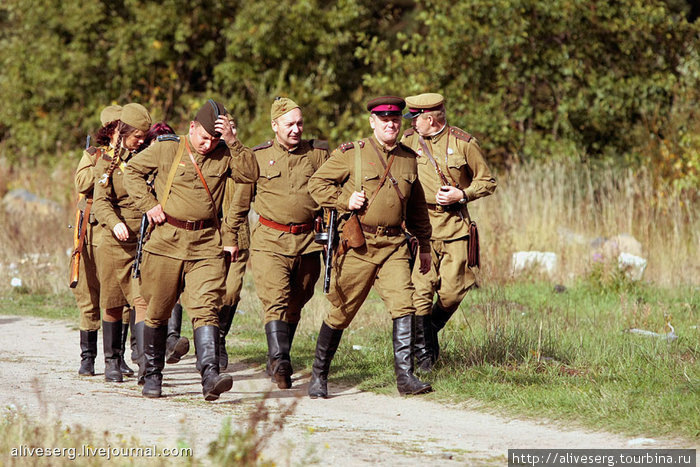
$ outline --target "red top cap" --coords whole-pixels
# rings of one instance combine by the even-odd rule
[[[405,102],[402,98],[394,96],[382,96],[368,101],[367,106],[367,110],[378,115],[384,116],[395,115],[400,115],[405,106]]]

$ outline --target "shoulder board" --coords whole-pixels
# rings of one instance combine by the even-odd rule
[[[113,158],[106,153],[103,152],[101,158],[106,161],[112,161]]]
[[[415,132],[416,131],[412,128],[408,128],[410,129],[405,130],[403,134],[403,136],[407,137],[413,135]]]
[[[164,135],[159,135],[156,140],[160,142],[165,141],[173,141],[178,142],[180,141],[180,137],[174,134],[162,134]]]
[[[468,142],[473,138],[470,134],[456,127],[450,127],[449,131],[457,138]]]
[[[97,151],[97,148],[92,146],[91,146],[85,150],[92,156],[94,156]]]
[[[342,144],[338,147],[343,153],[350,149],[354,149],[354,142],[347,142]],[[360,148],[363,148],[365,143],[361,140],[357,143],[359,143]]]
[[[269,140],[252,148],[253,152],[254,151],[265,149],[271,147],[273,144],[273,140]]]
[[[399,141],[398,146],[401,148],[412,155],[417,157],[417,153],[409,146]]]
[[[329,150],[329,144],[328,142],[324,140],[313,139],[309,141],[311,145],[314,149],[322,149]]]

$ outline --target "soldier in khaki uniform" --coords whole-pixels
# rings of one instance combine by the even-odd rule
[[[140,153],[127,167],[125,178],[127,190],[140,210],[146,213],[150,222],[156,225],[145,247],[142,270],[142,293],[148,304],[145,331],[145,382],[142,393],[147,397],[160,397],[161,393],[168,319],[178,297],[192,319],[197,362],[202,378],[203,394],[206,400],[215,400],[232,386],[232,376],[219,374],[219,313],[225,288],[225,267],[224,250],[231,251],[230,226],[225,223],[221,227],[218,215],[224,195],[226,180],[232,177],[236,182],[251,183],[257,179],[258,169],[252,151],[241,144],[223,106],[210,99],[190,122],[188,135],[157,142]],[[155,196],[149,192],[145,178],[155,174]]]
[[[121,108],[112,140],[108,149],[102,153],[95,166],[96,177],[93,210],[96,219],[99,223],[96,234],[101,242],[96,251],[96,262],[100,284],[100,305],[104,312],[102,325],[105,362],[105,377],[106,381],[123,382],[121,363],[125,341],[123,336],[122,316],[124,307],[130,304],[134,307],[135,321],[132,333],[136,338],[138,348],[142,348],[142,329],[146,308],[146,304],[139,292],[138,282],[132,278],[132,267],[136,252],[141,215],[124,188],[123,172],[134,156],[134,152],[141,146],[151,125],[151,116],[141,104],[130,103]],[[123,374],[133,375],[133,370]]]
[[[82,213],[85,230],[83,244],[80,254],[78,280],[76,286],[72,289],[80,314],[80,334],[81,364],[78,373],[83,376],[94,376],[94,364],[97,353],[97,336],[100,325],[100,288],[95,261],[95,251],[97,244],[94,229],[97,223],[92,210],[95,176],[95,164],[105,149],[92,146],[84,151],[76,171],[74,182],[77,191],[81,196],[77,207]],[[111,138],[112,130],[104,129],[107,125],[118,120],[121,110],[121,106],[108,106],[100,114],[102,126],[99,133],[103,133],[106,146]]]
[[[442,329],[457,308],[470,287],[475,284],[475,277],[467,262],[470,217],[466,204],[493,193],[496,187],[496,182],[487,165],[481,149],[476,139],[461,129],[447,125],[443,96],[433,92],[405,98],[410,111],[403,116],[411,120],[413,128],[404,132],[402,142],[418,153],[419,179],[426,195],[432,229],[431,246],[432,267],[427,275],[420,274],[414,269],[412,277],[415,288],[414,301],[416,308],[416,337],[415,346],[417,366],[424,371],[430,371],[439,354],[438,331]]]
[[[402,227],[403,223],[418,239],[420,250],[420,271],[427,272],[430,266],[430,224],[422,188],[418,181],[416,154],[409,148],[398,142],[404,100],[398,97],[388,96],[370,100],[366,106],[370,113],[369,122],[373,132],[372,136],[356,142],[346,143],[334,150],[327,162],[310,178],[309,192],[322,207],[337,209],[343,218],[353,211],[359,216],[365,244],[335,258],[328,298],[332,306],[320,329],[308,392],[310,397],[327,397],[327,378],[331,361],[336,351],[344,329],[347,328],[374,284],[393,320],[393,338],[394,360],[398,391],[402,394],[418,394],[430,391],[431,386],[418,380],[413,373],[412,333],[415,309],[412,300],[413,288],[409,263],[409,252]],[[341,229],[348,229],[347,221]]]
[[[236,220],[231,218],[236,213],[242,211],[244,206],[249,206],[251,199],[250,184],[236,183],[228,179],[222,209],[229,217],[224,221],[231,225],[235,225],[231,233],[233,248],[231,252],[231,260],[226,278],[226,289],[223,299],[223,305],[219,315],[220,326],[219,341],[220,350],[219,363],[219,371],[224,371],[228,366],[228,354],[226,348],[226,337],[231,327],[232,321],[235,315],[240,298],[247,263],[249,259],[250,234],[248,217]]]
[[[261,175],[254,186],[255,211],[260,215],[259,222],[253,229],[251,243],[252,257],[251,261],[256,289],[265,311],[265,328],[268,346],[268,372],[280,389],[291,388],[291,376],[293,372],[290,355],[291,346],[303,307],[313,295],[315,285],[320,274],[320,253],[322,246],[314,242],[314,220],[320,208],[309,193],[307,185],[311,176],[328,159],[328,146],[325,141],[302,140],[303,118],[301,108],[289,98],[276,98],[271,107],[271,125],[276,138],[253,148]],[[248,217],[249,205],[237,214],[240,220]]]

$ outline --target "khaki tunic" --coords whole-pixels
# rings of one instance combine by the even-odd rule
[[[429,209],[432,230],[431,245],[432,268],[428,274],[421,274],[415,265],[412,276],[416,292],[414,298],[418,316],[430,314],[435,293],[441,307],[449,311],[456,309],[468,290],[475,282],[475,275],[467,266],[468,238],[470,217],[466,204],[455,210]],[[466,196],[467,202],[492,194],[496,187],[496,181],[487,165],[481,149],[476,139],[459,128],[446,125],[437,135],[424,138],[425,143],[438,166],[450,184],[463,190]],[[412,148],[418,155],[419,179],[425,192],[428,203],[436,204],[435,196],[443,184],[434,167],[424,152],[417,133],[412,128],[404,132],[402,142]]]
[[[259,223],[253,229],[251,243],[251,261],[256,290],[265,311],[265,323],[276,320],[282,320],[293,324],[299,322],[302,308],[313,295],[315,285],[320,274],[320,252],[324,247],[314,242],[314,230],[297,234],[282,231]],[[303,139],[291,152],[286,149],[275,139],[253,148],[261,174],[253,188],[255,211],[262,217],[282,225],[297,224],[312,224],[320,208],[308,191],[309,178],[328,158],[327,142]],[[250,202],[237,216],[247,216],[250,206]]]
[[[87,331],[94,331],[100,329],[100,286],[95,261],[95,251],[97,244],[94,229],[97,222],[92,211],[88,219],[84,220],[87,224],[83,249],[80,256],[79,271],[79,278],[77,286],[72,289],[80,315],[80,330]],[[96,148],[92,147],[84,151],[77,168],[74,180],[76,191],[83,196],[79,202],[77,208],[84,212],[88,199],[92,199],[95,175],[94,165],[99,154]]]
[[[335,329],[347,328],[374,284],[393,319],[414,313],[415,309],[412,302],[413,286],[410,279],[409,254],[404,235],[390,236],[365,232],[366,245],[359,249],[353,249],[335,260],[328,298],[333,307],[324,319],[327,325]],[[383,160],[387,163],[390,155],[396,156],[390,171],[405,200],[400,200],[391,182],[387,178],[362,222],[370,226],[398,227],[404,224],[418,239],[421,253],[430,251],[430,240],[431,230],[423,190],[417,179],[418,171],[415,153],[401,143],[386,149],[372,136]],[[348,212],[348,201],[355,188],[355,145],[361,148],[361,172],[362,187],[369,199],[376,190],[384,170],[368,138],[357,142],[343,144],[333,152],[330,158],[310,179],[309,192],[322,207],[336,208],[341,215]]]
[[[220,234],[215,226],[198,230],[188,231],[166,223],[155,227],[145,247],[141,281],[142,293],[148,304],[146,324],[151,327],[165,326],[179,295],[192,320],[195,328],[205,325],[218,325],[218,315],[225,289],[225,269],[223,245],[234,245],[229,215],[225,215]],[[251,183],[258,178],[258,168],[251,150],[237,141],[231,147],[222,142],[209,154],[199,154],[192,148],[192,154],[200,168],[214,199],[214,206],[197,174],[186,149],[178,166],[164,210],[167,214],[180,220],[198,221],[212,219],[219,214],[224,195],[226,181],[230,178],[239,183]],[[168,175],[177,155],[178,147],[190,136],[184,135],[177,141],[158,141],[137,155],[130,161],[125,173],[125,185],[139,211],[145,212],[159,204],[158,199],[163,199]],[[145,179],[154,174],[157,199],[148,189]]]
[[[239,220],[228,220],[228,225],[235,225],[232,235],[232,245],[238,245],[239,250],[238,259],[230,264],[226,278],[225,289],[225,294],[223,298],[223,305],[233,306],[237,306],[240,298],[246,266],[250,256],[249,248],[250,244],[250,236],[248,215]],[[231,209],[232,204],[238,206],[245,205],[249,205],[252,195],[249,184],[234,183],[230,178],[227,182],[222,207],[223,212],[227,212],[229,216],[238,210]]]
[[[95,167],[96,179],[93,206],[92,210],[99,224],[96,228],[99,232],[100,244],[97,249],[96,262],[101,285],[100,304],[103,309],[113,308],[136,303],[140,296],[138,281],[132,278],[132,268],[137,249],[138,235],[142,215],[129,196],[124,186],[124,171],[134,156],[128,152],[124,154],[112,174],[108,184],[103,184],[98,181],[106,172],[114,157],[114,149],[109,149],[98,160]],[[113,235],[113,228],[120,223],[125,223],[129,236],[126,241],[120,241]]]

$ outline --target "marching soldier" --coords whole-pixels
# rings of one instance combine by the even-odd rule
[[[102,327],[105,361],[105,377],[106,381],[123,382],[123,374],[133,375],[133,371],[124,371],[120,364],[123,359],[126,329],[122,324],[123,308],[131,303],[135,315],[132,333],[136,339],[138,350],[143,346],[142,333],[146,304],[140,294],[138,282],[132,278],[132,267],[136,252],[141,215],[124,188],[123,172],[133,158],[135,152],[140,148],[151,125],[151,116],[141,104],[132,103],[124,106],[119,113],[108,149],[103,151],[95,166],[94,215],[100,226],[99,230],[100,245],[96,252],[96,262],[100,284],[100,305],[104,312]],[[143,362],[139,358],[140,376],[143,368]]]
[[[340,235],[339,255],[336,255],[328,298],[332,307],[325,317],[319,333],[308,393],[311,398],[327,397],[327,377],[332,359],[338,347],[343,331],[347,328],[374,284],[393,320],[394,365],[400,394],[419,394],[432,390],[430,384],[419,381],[413,373],[412,334],[415,310],[412,300],[413,288],[409,263],[409,251],[403,229],[402,223],[417,237],[420,249],[420,271],[426,273],[430,265],[430,225],[422,187],[417,179],[416,154],[409,148],[398,142],[404,99],[388,95],[368,101],[369,121],[374,135],[359,141],[346,143],[334,150],[330,158],[311,178],[309,185],[310,193],[321,206],[336,209],[347,219]],[[359,236],[349,234],[351,225],[356,225]],[[353,247],[343,254],[345,240]]]
[[[72,289],[80,314],[80,334],[81,364],[78,373],[83,376],[94,376],[94,364],[97,354],[97,337],[100,326],[100,289],[95,262],[95,250],[97,245],[93,227],[97,224],[92,209],[95,179],[95,165],[104,148],[100,148],[98,142],[98,147],[91,146],[85,150],[77,168],[74,181],[77,192],[81,195],[78,205],[82,219],[82,225],[77,225],[73,228],[83,228],[77,235],[82,242],[76,247],[80,249],[78,276],[78,281]],[[98,140],[102,139],[102,145],[108,146],[113,131],[105,128],[112,122],[118,120],[121,110],[121,106],[108,106],[101,113],[100,117],[102,126],[98,133]]]
[[[179,137],[163,138],[139,154],[128,166],[126,172],[126,187],[139,209],[147,214],[150,223],[157,224],[144,248],[142,292],[148,303],[145,331],[145,383],[141,394],[147,397],[160,397],[162,390],[162,372],[165,362],[165,349],[170,313],[179,297],[192,319],[197,363],[202,379],[204,400],[215,400],[232,386],[232,376],[219,374],[219,313],[224,292],[226,271],[224,252],[232,250],[229,224],[220,225],[219,214],[227,178],[233,178],[235,182],[250,183],[257,179],[258,170],[252,151],[242,145],[223,105],[210,99],[190,122],[188,134]],[[155,174],[155,196],[148,191],[146,177]]]
[[[475,276],[468,264],[468,247],[470,241],[478,242],[478,238],[470,239],[470,218],[466,203],[494,193],[496,182],[489,169],[477,140],[465,131],[447,124],[443,96],[433,92],[405,98],[410,111],[403,116],[411,120],[412,128],[404,132],[402,142],[417,153],[419,179],[426,196],[432,231],[430,251],[432,266],[428,274],[420,274],[414,269],[412,279],[415,286],[414,302],[416,307],[416,364],[422,371],[430,371],[439,354],[438,331],[443,328],[475,281]]]
[[[315,284],[320,274],[320,253],[322,246],[314,242],[314,220],[320,208],[308,192],[309,179],[328,157],[328,144],[324,141],[302,139],[303,119],[301,108],[289,98],[276,98],[271,107],[271,125],[276,138],[253,148],[261,175],[253,186],[255,209],[260,216],[259,222],[253,230],[251,242],[252,257],[251,261],[256,290],[265,310],[265,328],[268,346],[268,373],[281,389],[290,388],[292,371],[290,350],[303,307],[313,295]],[[247,217],[249,204],[237,214],[241,220]]]

